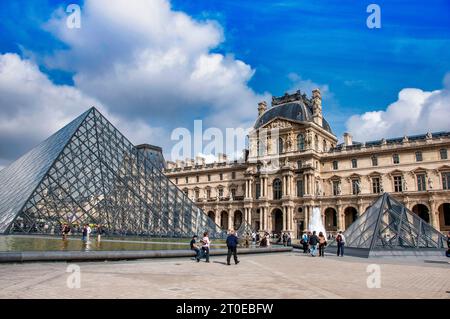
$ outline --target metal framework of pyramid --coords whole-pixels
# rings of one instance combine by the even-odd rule
[[[101,224],[108,235],[136,235],[166,237],[188,237],[207,230],[212,238],[223,238],[227,233],[217,225],[162,173],[158,164],[153,163],[150,157],[132,144],[95,108],[91,108],[29,152],[4,169],[0,173],[0,234],[59,234],[63,223],[70,223],[75,233],[85,224]],[[237,233],[252,231],[244,220]]]
[[[345,254],[363,257],[376,256],[395,256],[440,255],[444,254],[445,242],[444,236],[432,226],[418,216],[407,209],[404,205],[393,198],[388,193],[384,193],[353,223],[344,231],[345,243]],[[329,245],[334,248],[337,244],[333,242]]]

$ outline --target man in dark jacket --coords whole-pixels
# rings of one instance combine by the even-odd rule
[[[316,231],[313,231],[313,233],[311,237],[310,235],[309,242],[310,246],[311,256],[315,257],[316,256],[317,246],[319,242],[319,239],[317,235],[316,236]]]
[[[234,231],[235,230],[231,230],[226,240],[226,243],[228,248],[227,261],[227,265],[231,265],[230,264],[231,255],[233,254],[235,264],[238,264],[239,262],[237,256],[237,251],[238,239]]]
[[[196,255],[196,257],[195,257],[198,263],[200,260],[200,250],[197,246],[197,235],[193,235],[193,236],[190,242],[190,249],[194,251],[195,251]]]

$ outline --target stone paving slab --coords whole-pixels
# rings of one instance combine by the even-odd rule
[[[211,263],[202,262],[198,263],[188,258],[178,259],[78,263],[81,271],[81,287],[70,289],[67,285],[67,280],[72,274],[66,271],[69,263],[48,263],[6,264],[0,265],[0,298],[184,298],[301,298],[443,298],[450,299],[450,265],[441,263],[426,263],[422,261],[406,261],[327,256],[323,258],[306,256],[297,252],[286,253],[253,255],[244,255],[240,256],[241,264],[226,266],[224,257],[211,257]],[[376,264],[380,267],[381,288],[367,288],[367,279],[369,274],[366,267],[371,264]]]

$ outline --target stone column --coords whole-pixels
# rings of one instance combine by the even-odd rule
[[[264,207],[263,207],[258,208],[260,209],[260,228],[261,230],[265,230],[264,225],[265,227],[264,222]]]
[[[309,206],[304,206],[304,217],[305,215],[304,222],[304,230],[308,230],[309,218]]]
[[[335,208],[337,208],[337,219],[338,231],[344,231],[345,224],[344,223],[345,221],[344,216],[342,210],[342,206],[339,205]]]
[[[283,231],[287,230],[287,216],[288,218],[287,213],[288,215],[287,211],[287,207],[285,206],[282,207],[283,219],[283,228],[282,226]]]
[[[220,226],[221,226],[221,219],[220,212],[216,211],[215,212],[215,223]]]
[[[439,212],[436,212],[436,203],[434,200],[430,200],[429,202],[430,208],[430,213],[429,211],[430,217],[430,223],[434,228],[439,229],[439,218],[438,216]]]
[[[228,229],[234,229],[234,212],[232,215],[231,211],[229,211],[228,216]]]

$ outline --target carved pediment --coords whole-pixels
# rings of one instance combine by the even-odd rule
[[[265,125],[264,128],[269,129],[280,129],[293,127],[292,126],[293,123],[287,120],[276,118]]]

